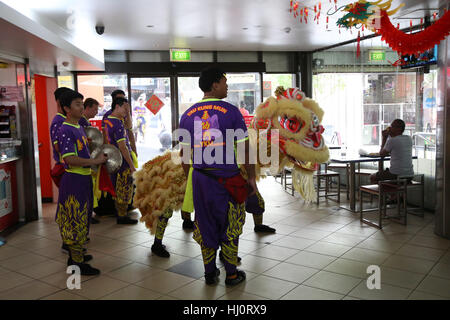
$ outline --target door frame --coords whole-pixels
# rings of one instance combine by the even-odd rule
[[[127,73],[127,78],[128,96],[131,104],[131,78],[169,78],[170,84],[170,89],[171,111],[171,121],[172,131],[178,127],[178,104],[177,100],[178,92],[178,87],[176,81],[176,75],[171,75],[167,73],[159,73],[141,74],[137,74]],[[174,144],[172,141],[172,147]]]

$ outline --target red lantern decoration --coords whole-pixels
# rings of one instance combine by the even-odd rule
[[[360,32],[358,31],[357,46],[357,58],[359,58],[361,54],[360,45]]]

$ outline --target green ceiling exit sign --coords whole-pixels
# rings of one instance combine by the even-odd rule
[[[383,50],[370,50],[369,53],[369,61],[385,61],[386,56],[386,52]]]
[[[189,49],[170,49],[170,61],[177,62],[189,62],[191,59],[191,50]]]

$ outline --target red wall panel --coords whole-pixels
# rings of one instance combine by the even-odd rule
[[[47,104],[47,77],[36,75],[34,76],[35,82],[35,87],[36,109],[38,133],[39,153],[40,176],[41,186],[41,192],[42,198],[53,198],[52,181],[50,176],[51,164],[51,144],[49,130],[49,126]]]

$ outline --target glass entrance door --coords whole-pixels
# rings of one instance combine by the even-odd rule
[[[163,153],[172,147],[172,111],[171,100],[170,77],[140,77],[138,78],[130,77],[131,88],[131,95],[130,100],[133,116],[133,130],[135,138],[138,155],[139,168],[149,160]]]
[[[191,107],[194,104],[202,100],[204,94],[199,87],[199,77],[192,76],[190,77],[181,77],[177,77],[178,85],[178,113],[179,117],[178,122],[185,111]]]

